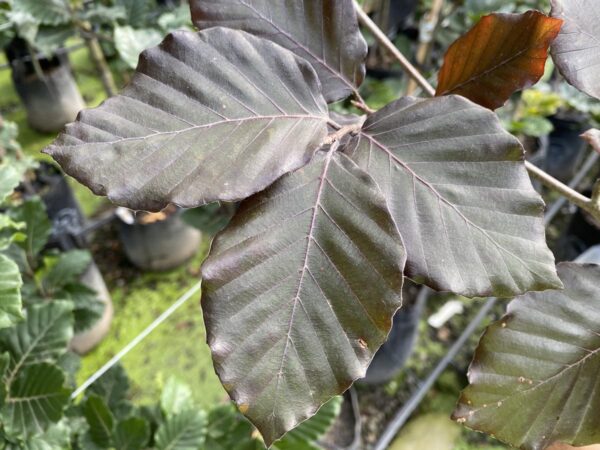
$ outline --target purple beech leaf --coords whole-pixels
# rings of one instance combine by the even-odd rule
[[[527,294],[514,300],[508,307],[507,316],[489,327],[480,342],[469,372],[469,385],[462,394],[453,416],[455,420],[473,429],[487,433],[515,447],[528,450],[542,450],[557,442],[581,446],[600,443],[600,289],[600,266],[561,262],[558,267],[558,272],[565,286],[565,290]]]
[[[203,267],[204,289],[202,303],[208,338],[217,372],[224,386],[242,411],[259,429],[268,445],[315,413],[322,404],[349,388],[354,380],[363,377],[374,354],[387,337],[395,311],[400,307],[405,255],[403,244],[386,207],[384,198],[372,179],[340,152],[318,152],[313,161],[302,169],[283,177],[267,190],[243,202],[231,225],[216,238],[210,255]]]
[[[570,84],[591,96],[600,99],[600,30],[599,26],[600,14],[600,3],[596,0],[552,0],[552,16],[563,20],[564,24],[560,33],[554,42],[551,52],[553,59],[561,73]]]
[[[169,203],[192,207],[216,201],[238,201],[264,189],[283,174],[306,165],[327,133],[328,112],[315,72],[307,62],[276,44],[243,32],[222,28],[214,28],[198,33],[179,31],[168,36],[161,45],[143,52],[138,67],[130,85],[119,95],[108,100],[96,109],[84,111],[46,151],[71,175],[100,195],[106,195],[117,204],[140,210],[159,210]]]
[[[367,53],[367,44],[360,32],[354,7],[352,0],[190,0],[193,22],[200,30],[217,25],[243,30],[273,41],[291,50],[311,63],[317,72],[322,85],[324,95],[328,102],[338,101],[351,95],[362,83],[365,73],[364,63]]]
[[[558,288],[562,286],[556,274],[553,256],[546,244],[542,213],[545,205],[532,186],[523,162],[523,150],[518,140],[505,131],[495,114],[460,96],[448,96],[424,100],[408,97],[392,103],[368,118],[361,131],[344,150],[362,168],[372,176],[382,190],[407,248],[406,276],[438,290],[449,291],[467,296],[513,296],[531,290]]]

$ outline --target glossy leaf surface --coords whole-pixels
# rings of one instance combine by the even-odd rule
[[[317,72],[322,85],[325,98],[330,102],[337,101],[349,96],[362,83],[365,73],[364,63],[367,53],[367,45],[360,32],[352,0],[281,0],[275,2],[271,0],[190,0],[192,16],[195,25],[201,29],[217,26],[223,26],[243,30],[271,40],[291,50],[311,63]]]
[[[551,18],[534,10],[523,14],[491,14],[482,18],[469,32],[457,40],[447,51],[439,77],[436,96],[454,94],[461,95],[485,107],[493,110],[503,105],[515,91],[529,87],[536,83],[543,75],[549,47],[559,32],[562,24],[562,20]]]
[[[206,414],[202,411],[191,409],[169,417],[158,429],[155,436],[155,445],[157,450],[195,450],[202,447],[205,439],[207,421]]]
[[[600,18],[600,6],[596,0],[552,0],[552,16],[564,20],[564,25],[552,48],[552,57],[561,73],[567,80],[571,84],[582,91],[600,100],[600,30],[598,26]]]
[[[392,317],[401,304],[402,271],[405,259],[404,247],[386,207],[383,196],[371,178],[340,152],[319,152],[311,163],[300,170],[283,177],[267,190],[243,203],[230,226],[216,238],[211,255],[203,267],[204,290],[202,302],[209,343],[218,375],[240,410],[256,425],[269,445],[302,421],[312,416],[322,404],[348,388],[353,381],[363,376],[375,352],[385,340],[390,329]]]
[[[147,421],[141,418],[135,417],[131,417],[118,423],[115,430],[114,436],[115,450],[141,450],[147,448],[147,444],[150,438],[150,427]]]
[[[5,256],[0,254],[0,328],[4,328],[9,327],[21,320],[23,316],[21,311],[22,307],[20,289],[22,285],[22,281],[18,266],[10,259]]]
[[[518,140],[507,133],[493,113],[459,96],[448,96],[426,100],[404,98],[389,105],[368,118],[362,131],[345,150],[359,166],[368,172],[381,188],[407,249],[407,277],[438,290],[449,291],[467,296],[513,296],[527,291],[561,287],[556,274],[553,256],[546,244],[542,217],[543,201],[533,188],[523,162],[523,150]]]
[[[529,450],[541,450],[556,442],[568,443],[579,446],[600,442],[600,317],[600,266],[564,263],[557,266],[566,290],[527,294],[514,300],[509,306],[505,317],[488,328],[479,345],[469,372],[470,385],[462,394],[454,417],[468,427],[489,433],[514,446]]]
[[[215,28],[199,33],[179,31],[168,36],[160,46],[145,51],[130,85],[119,95],[110,99],[98,108],[81,113],[77,122],[71,124],[55,143],[46,149],[66,171],[100,195],[106,195],[116,203],[133,209],[158,210],[170,203],[193,207],[214,201],[237,201],[263,189],[283,174],[304,165],[312,156],[327,132],[327,105],[321,94],[315,72],[307,62],[275,44],[243,32],[220,28]]]

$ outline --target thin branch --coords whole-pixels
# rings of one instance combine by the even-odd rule
[[[600,180],[597,180],[593,187],[591,200],[592,206],[596,211],[600,211]],[[596,217],[599,218],[600,220],[600,217]]]
[[[363,125],[363,121],[359,121],[359,122],[341,127],[340,129],[329,135],[323,140],[322,145],[330,145],[341,140],[345,136],[349,134],[354,134],[359,133]]]
[[[559,193],[569,200],[569,201],[590,214],[595,218],[600,220],[600,203],[599,199],[590,199],[567,186],[530,162],[525,161],[525,165],[531,176],[535,178],[547,187]],[[597,182],[595,189],[598,197],[600,197],[600,187]]]
[[[386,35],[370,18],[364,11],[356,0],[354,2],[359,21],[371,32],[381,45],[387,49],[398,61],[403,68],[412,79],[414,79],[429,96],[435,96],[435,90],[416,68],[412,64],[396,47]]]
[[[371,108],[363,101],[355,100],[351,100],[351,104],[358,109],[368,114],[372,114],[376,112],[377,111]]]

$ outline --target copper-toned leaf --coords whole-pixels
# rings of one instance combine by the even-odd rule
[[[216,26],[224,26],[242,30],[273,41],[294,52],[311,63],[317,72],[323,88],[323,94],[329,102],[340,100],[352,94],[363,81],[365,73],[364,61],[367,54],[367,45],[360,32],[354,7],[353,0],[190,0],[194,24],[200,29]]]
[[[552,0],[552,16],[564,20],[564,25],[552,47],[552,56],[559,70],[569,83],[586,93],[600,99],[600,2],[596,0]]]
[[[394,102],[369,117],[362,130],[345,149],[355,162],[372,176],[384,193],[390,210],[404,240],[408,252],[406,273],[410,278],[438,290],[450,291],[468,296],[484,296],[491,295],[509,297],[530,291],[562,287],[556,275],[554,258],[546,244],[542,214],[544,206],[542,199],[533,188],[523,162],[523,150],[518,140],[505,131],[495,114],[460,96],[447,96],[424,100],[407,97]]]
[[[258,427],[268,445],[304,420],[312,416],[323,403],[347,389],[353,381],[364,376],[370,361],[389,333],[394,313],[400,307],[405,253],[401,238],[387,209],[384,198],[373,180],[341,152],[318,152],[312,162],[303,168],[283,177],[268,189],[244,202],[228,228],[216,238],[212,252],[203,267],[204,290],[202,302],[209,343],[217,372],[223,384],[242,412]]]
[[[170,203],[193,207],[214,201],[234,201],[241,200],[267,187],[283,174],[306,165],[327,133],[328,112],[315,71],[305,60],[276,44],[241,31],[222,28],[214,28],[197,33],[178,31],[168,36],[160,46],[145,51],[130,85],[119,95],[108,100],[96,109],[84,111],[47,150],[66,171],[99,195],[106,195],[116,203],[134,209],[159,210]]]
[[[463,392],[454,415],[455,419],[471,428],[491,434],[513,446],[528,450],[542,450],[556,441],[581,446],[600,442],[600,266],[564,262],[558,266],[558,272],[565,286],[564,290],[528,294],[514,300],[509,306],[505,317],[488,328],[479,345],[469,372],[470,386]]]
[[[537,11],[530,11],[523,14],[491,14],[482,18],[469,32],[457,40],[447,51],[440,74],[436,95],[458,94],[468,98],[477,103],[490,109],[495,109],[503,105],[514,92],[528,87],[536,83],[543,76],[549,46],[560,31],[562,20],[551,18]]]

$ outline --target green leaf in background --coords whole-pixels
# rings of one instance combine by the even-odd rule
[[[67,351],[67,346],[73,334],[73,320],[72,313],[73,305],[69,302],[54,301],[43,304],[30,306],[26,311],[26,320],[17,324],[13,329],[0,330],[0,346],[11,354],[11,362],[7,379],[7,385],[12,381],[21,370],[27,366],[53,360]]]
[[[136,417],[132,417],[122,421],[117,424],[114,435],[114,445],[116,450],[140,450],[146,448],[148,442],[150,438],[150,427],[147,421],[141,418]]]
[[[33,45],[40,25],[39,20],[30,13],[26,11],[13,10],[8,12],[6,15],[8,19],[9,23],[11,23],[16,30],[18,36]]]
[[[69,25],[64,25],[62,26],[41,26],[38,30],[34,44],[35,48],[41,51],[45,55],[49,57],[53,55],[59,48],[64,46],[67,40],[75,35],[75,29]]]
[[[0,204],[4,202],[13,192],[15,188],[20,184],[21,178],[20,173],[11,166],[3,163],[0,167]]]
[[[202,447],[205,439],[207,420],[206,414],[202,411],[191,409],[169,417],[158,429],[155,436],[155,445],[157,450],[196,450]]]
[[[103,448],[111,447],[114,427],[114,417],[103,399],[99,395],[92,394],[84,401],[82,409],[89,427],[89,435],[92,441],[97,445]]]
[[[47,431],[40,435],[35,436],[24,442],[22,450],[63,450],[70,449],[70,431],[67,425],[61,422],[50,426]]]
[[[0,354],[0,379],[3,380],[8,369],[10,361],[10,354],[7,352]],[[4,405],[7,393],[7,389],[6,384],[2,382],[0,385],[0,408]]]
[[[44,290],[51,295],[67,285],[76,282],[89,266],[92,260],[90,252],[86,250],[72,250],[62,253],[60,253],[42,280]]]
[[[12,435],[32,436],[43,432],[52,424],[57,422],[62,418],[63,410],[69,402],[70,390],[64,386],[65,376],[61,369],[51,363],[39,363],[29,365],[20,370],[9,386],[5,404],[0,411],[0,417],[7,432]]]
[[[0,253],[0,328],[5,328],[9,327],[23,319],[22,309],[21,294],[20,289],[22,285],[21,275],[18,266],[13,261]]]
[[[80,283],[74,283],[66,286],[59,292],[56,295],[55,299],[67,300],[73,303],[74,327],[75,333],[79,333],[90,329],[102,316],[106,306],[102,301],[98,299],[97,293],[92,289]]]
[[[129,379],[125,371],[119,363],[107,372],[88,389],[88,392],[101,397],[113,413],[116,418],[121,419],[125,418],[131,412],[132,406],[129,400],[128,395],[130,387]]]
[[[212,237],[227,226],[230,222],[237,209],[237,205],[232,203],[225,203],[215,202],[196,208],[188,209],[183,212],[181,217],[185,222]]]
[[[343,397],[339,396],[332,399],[321,407],[317,414],[286,434],[282,439],[274,444],[273,448],[279,450],[320,450],[321,448],[318,444],[318,440],[322,438],[329,430],[341,412],[341,408],[343,401]]]
[[[528,116],[520,119],[521,120],[513,121],[510,125],[510,129],[511,133],[522,134],[529,136],[536,137],[546,136],[553,131],[554,127],[550,120],[544,117],[534,116]]]
[[[209,412],[205,446],[206,450],[230,450],[235,448],[237,450],[264,450],[264,444],[253,436],[255,430],[248,420],[243,417],[231,403],[214,408]]]
[[[165,13],[160,16],[158,20],[158,24],[165,33],[180,29],[191,29],[191,21],[190,8],[186,1],[179,6],[171,11]]]
[[[181,382],[174,377],[170,377],[163,389],[161,396],[161,408],[167,417],[178,414],[192,407],[192,392],[189,386]]]
[[[16,0],[13,4],[13,8],[15,11],[27,13],[31,14],[38,23],[45,25],[52,25],[54,26],[68,23],[71,19],[71,9],[68,0]]]
[[[19,208],[14,211],[13,219],[18,222],[24,222],[26,225],[26,237],[24,241],[17,244],[26,252],[27,258],[30,264],[34,262],[39,252],[43,249],[47,242],[52,230],[52,225],[48,217],[43,203],[39,198],[27,199]]]
[[[568,443],[578,447],[600,442],[600,306],[600,266],[561,262],[558,266],[558,273],[565,286],[564,290],[532,293],[516,298],[508,307],[507,316],[489,327],[480,342],[469,371],[469,385],[462,394],[453,417],[458,421],[473,429],[485,432],[515,447],[528,450],[541,450],[556,442]]]
[[[140,54],[146,49],[158,45],[161,41],[163,37],[159,31],[151,28],[139,29],[135,29],[128,25],[126,26],[120,26],[116,27],[114,33],[115,45],[120,57],[130,68],[135,69],[137,66]]]
[[[135,28],[142,28],[147,25],[151,16],[151,12],[155,10],[157,6],[155,0],[116,0],[116,5],[124,8],[126,15],[128,24]]]
[[[92,6],[84,10],[81,15],[81,18],[94,24],[110,24],[121,19],[127,19],[127,13],[125,8],[121,5],[113,6],[107,6],[100,4],[93,4]]]

